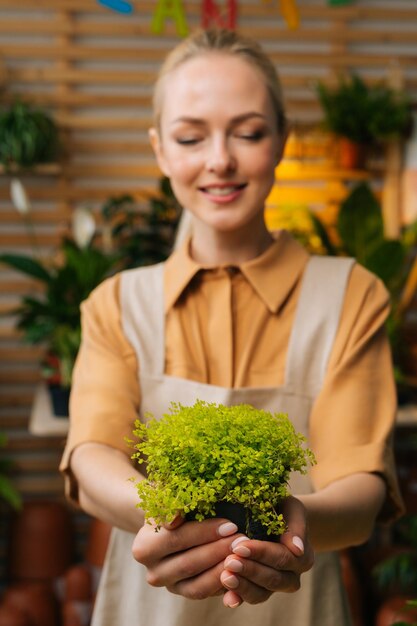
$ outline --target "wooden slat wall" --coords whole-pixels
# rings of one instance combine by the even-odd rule
[[[33,202],[33,217],[37,239],[45,255],[51,254],[76,205],[87,202],[96,209],[110,194],[131,193],[139,202],[148,191],[154,189],[158,173],[147,142],[147,129],[151,120],[150,93],[158,65],[165,54],[179,39],[173,24],[167,23],[163,35],[152,35],[150,26],[156,1],[133,0],[133,14],[127,16],[114,13],[92,0],[0,0],[0,99],[6,103],[19,94],[51,111],[61,128],[65,146],[65,157],[59,167],[44,168],[24,179]],[[334,81],[340,72],[354,70],[370,81],[385,79],[392,66],[400,67],[405,87],[417,102],[417,6],[415,0],[359,0],[342,8],[329,7],[324,0],[298,0],[300,27],[295,32],[288,29],[279,11],[278,2],[240,1],[238,26],[241,31],[259,39],[270,53],[281,73],[290,118],[296,122],[317,121],[321,115],[312,89],[316,79]],[[40,350],[23,345],[9,314],[0,318],[0,429],[9,435],[7,454],[14,462],[14,480],[25,498],[62,498],[62,483],[57,468],[63,445],[62,438],[32,437],[28,431],[28,419],[35,387],[39,379],[38,362]],[[9,178],[0,174],[0,250],[5,251],[30,251],[30,241],[23,221],[13,208],[9,198]],[[27,280],[4,267],[0,267],[0,312],[6,314],[32,286]],[[190,30],[200,24],[201,2],[184,1],[184,8]],[[0,554],[5,555],[5,529],[1,525]],[[4,560],[0,558],[0,586],[5,583]]]

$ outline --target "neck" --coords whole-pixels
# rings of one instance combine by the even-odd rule
[[[239,231],[225,232],[213,231],[213,229],[206,227],[200,223],[193,224],[193,231],[191,243],[191,254],[195,261],[207,266],[230,265],[237,265],[255,258],[261,254],[269,247],[273,240],[271,235],[263,222],[257,228],[251,223]]]

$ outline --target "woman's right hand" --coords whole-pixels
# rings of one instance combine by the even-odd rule
[[[201,599],[217,595],[222,595],[225,591],[220,579],[226,557],[231,554],[231,544],[239,536],[236,525],[224,519],[215,518],[199,522],[177,522],[156,532],[155,526],[146,524],[138,532],[133,543],[132,552],[135,559],[147,568],[147,582],[154,587],[165,587],[171,592],[192,599]]]

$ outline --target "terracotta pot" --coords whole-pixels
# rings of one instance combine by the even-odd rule
[[[86,552],[86,559],[89,564],[101,568],[103,565],[109,541],[112,528],[109,524],[97,519],[92,519],[90,525],[88,536]]]
[[[387,599],[379,608],[376,615],[375,626],[391,626],[397,622],[403,622],[407,624],[412,624],[417,622],[417,609],[413,608],[407,608],[406,603],[409,598],[402,596],[394,596]]]
[[[342,169],[360,169],[364,167],[366,159],[366,147],[345,137],[340,137],[338,142],[339,146],[339,164]]]
[[[90,601],[93,595],[93,586],[92,573],[90,567],[84,564],[79,564],[71,567],[67,570],[63,578],[63,596],[65,601]]]
[[[62,607],[62,626],[89,626],[92,612],[92,604],[88,602],[66,601]]]
[[[69,512],[65,506],[57,502],[29,502],[24,505],[23,510],[17,514],[11,529],[11,537],[9,551],[9,575],[11,581],[29,581],[50,580],[63,574],[73,561],[74,553],[74,536],[71,517]]]
[[[3,597],[3,601],[5,606],[13,607],[28,616],[31,626],[56,626],[59,622],[59,610],[57,602],[51,586],[45,583],[17,583],[7,589]]]
[[[34,626],[29,616],[25,613],[16,607],[8,605],[0,605],[0,626]]]

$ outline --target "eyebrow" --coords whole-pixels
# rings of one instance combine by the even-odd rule
[[[244,113],[235,117],[231,120],[232,124],[237,124],[245,121],[252,118],[258,118],[264,120],[266,119],[266,116],[258,112],[250,111],[251,112]],[[172,124],[181,123],[189,123],[199,125],[205,125],[205,120],[191,116],[180,116],[172,121]]]

